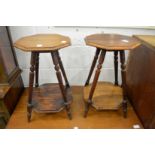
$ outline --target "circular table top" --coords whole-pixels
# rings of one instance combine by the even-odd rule
[[[87,45],[96,47],[98,48],[112,51],[113,50],[129,50],[133,49],[141,44],[140,43],[137,39],[136,39],[132,37],[123,35],[115,34],[92,34],[94,35],[90,35],[85,38],[85,41]]]
[[[49,51],[54,51],[71,45],[71,42],[69,37],[57,34],[37,34],[35,35],[27,36],[20,39],[15,42],[14,45],[15,47],[20,49],[24,51],[30,51],[35,52],[40,51],[44,52]]]

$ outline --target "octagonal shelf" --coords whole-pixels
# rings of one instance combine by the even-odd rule
[[[98,83],[95,90],[92,101],[93,101],[93,103],[92,105],[95,109],[100,110],[115,110],[119,109],[120,105],[121,107],[122,97],[123,99],[122,94],[122,88],[120,86],[116,86],[112,83],[108,82],[98,82]],[[90,91],[92,85],[91,84],[89,85],[84,87],[84,101],[87,102],[88,100],[88,98]]]
[[[104,49],[108,51],[109,49],[109,51],[124,50],[130,50],[140,45],[140,42],[136,39],[132,37],[123,35],[115,34],[92,34],[94,35],[90,35],[85,38],[85,41],[87,45],[96,47],[102,49]]]
[[[62,110],[65,106],[63,98],[61,94],[60,87],[59,89],[59,84],[44,84],[37,88],[33,88],[33,101],[32,99],[33,107],[34,111],[41,113],[47,113],[58,112]],[[68,102],[68,104],[71,104],[72,100],[71,89],[69,88],[65,88],[68,90],[66,90]]]
[[[51,51],[57,50],[71,45],[71,42],[69,37],[57,34],[36,34],[38,35],[33,35],[24,37],[16,41],[14,44],[15,47],[20,49],[24,51],[31,51],[35,52],[40,51],[42,52]]]

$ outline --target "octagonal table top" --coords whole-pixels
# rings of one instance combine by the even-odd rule
[[[37,34],[35,35],[27,36],[20,39],[15,42],[14,45],[15,47],[22,50],[27,52],[30,51],[35,52],[44,51],[42,52],[50,51],[54,51],[71,45],[71,42],[69,37],[58,34]]]
[[[118,34],[92,34],[94,35],[90,35],[86,37],[85,38],[86,45],[87,45],[95,47],[102,49],[109,50],[109,51],[118,50],[130,50],[135,48],[140,45],[140,42],[136,39],[132,37]]]

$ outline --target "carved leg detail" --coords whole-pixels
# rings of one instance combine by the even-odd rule
[[[92,103],[92,100],[95,89],[98,81],[99,76],[101,71],[102,65],[103,64],[106,52],[106,51],[101,50],[103,51],[101,52],[97,67],[95,75],[93,81],[92,86],[90,91],[88,100],[85,111],[84,116],[85,117],[86,117],[89,109],[89,107]]]
[[[114,63],[115,77],[115,85],[118,86],[118,51],[114,51]]]
[[[54,65],[55,65],[55,69],[57,77],[59,84],[59,85],[62,95],[63,98],[65,103],[64,104],[66,105],[66,109],[67,113],[68,114],[68,110],[69,112],[68,107],[70,108],[70,107],[67,103],[67,99],[66,92],[64,87],[62,78],[59,65],[58,55],[56,51],[51,53]],[[68,116],[70,120],[70,118],[69,115],[71,115],[70,113]]]
[[[98,58],[100,51],[101,50],[97,48],[93,61],[91,67],[88,77],[86,81],[85,86],[87,86],[88,85],[93,72]]]
[[[38,87],[39,85],[38,78],[39,80],[39,53],[37,53],[36,56],[36,64],[35,68],[36,72],[35,81],[35,87]]]
[[[31,53],[31,63],[29,77],[29,94],[28,98],[27,113],[28,121],[30,121],[31,117],[32,109],[32,105],[33,107],[32,102],[33,89],[34,77],[35,65],[36,57],[36,53]]]
[[[66,87],[70,87],[66,74],[64,69],[63,64],[61,60],[61,58],[58,51],[57,50],[57,55],[60,68],[62,72],[66,85]]]
[[[120,55],[121,67],[122,83],[123,95],[123,102],[122,100],[123,112],[124,118],[128,117],[127,116],[127,101],[126,86],[126,72],[125,57],[125,52],[124,51],[120,51]]]

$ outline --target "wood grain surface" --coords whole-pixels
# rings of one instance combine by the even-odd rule
[[[113,84],[109,82],[98,82],[94,93],[92,101],[93,101],[93,102],[92,106],[98,110],[105,110],[103,109],[110,110],[116,110],[121,107],[120,106],[122,101],[123,96],[122,98],[122,88]],[[91,84],[89,85],[84,87],[84,99],[86,103],[88,100],[89,95],[90,91],[92,85]]]
[[[103,49],[108,50],[129,50],[134,48],[140,45],[140,42],[134,38],[129,36],[122,35],[116,34],[92,34],[94,35],[90,35],[85,38],[85,41],[87,45],[92,46]]]
[[[52,51],[60,49],[71,45],[71,42],[69,37],[57,34],[37,34],[35,35],[27,36],[20,39],[15,42],[14,45],[15,47],[20,49],[24,51],[30,51],[35,52],[40,51],[44,52],[48,51]]]
[[[36,112],[45,113],[58,112],[62,110],[65,106],[64,101],[62,97],[60,89],[58,84],[44,84],[37,88],[33,88],[33,97],[32,101],[34,104],[34,109]],[[67,88],[67,92],[66,90],[68,104],[71,104],[72,100],[71,89],[69,88]]]
[[[155,35],[134,35],[134,37],[138,39],[144,43],[145,43],[149,44],[155,48]]]

